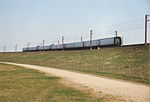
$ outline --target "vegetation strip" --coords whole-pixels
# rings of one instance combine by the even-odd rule
[[[110,48],[106,48],[98,50],[94,50],[90,51],[86,50],[78,51],[66,51],[60,52],[62,51],[42,52],[36,52],[16,53],[0,53],[0,60],[3,61],[8,61],[12,62],[21,63],[31,64],[45,66],[58,68],[63,69],[78,71],[99,75],[122,79],[126,80],[139,82],[142,83],[149,84],[150,80],[150,72],[149,68],[150,68],[149,60],[150,56],[149,52],[149,48],[144,46],[131,46],[129,47],[124,47]]]

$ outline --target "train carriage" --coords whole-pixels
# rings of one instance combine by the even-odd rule
[[[83,49],[89,49],[91,44],[90,41],[81,41],[83,42],[68,43],[62,45],[62,44],[55,45],[53,44],[49,46],[45,46],[44,47],[42,46],[32,47],[28,47],[21,49],[24,51],[22,52],[33,51],[41,51],[45,50],[43,51],[54,50],[63,50],[61,49],[68,50]],[[112,47],[111,46],[115,47],[113,46],[121,46],[122,42],[121,37],[112,37],[108,38],[100,39],[92,40],[92,48],[104,47],[108,46]]]

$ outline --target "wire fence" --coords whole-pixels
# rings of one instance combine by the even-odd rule
[[[148,84],[150,81],[150,72],[149,67],[150,69],[149,60],[149,54],[148,47],[138,46],[134,46],[136,47],[125,47],[113,48],[95,49],[91,51],[90,50],[74,51],[51,51],[45,52],[47,51],[41,52],[34,52],[16,53],[15,55],[11,53],[6,53],[5,55],[1,54],[0,55],[0,60],[21,63],[31,64],[44,66],[62,69],[77,71],[87,73],[115,78],[124,79],[126,80],[139,82]]]

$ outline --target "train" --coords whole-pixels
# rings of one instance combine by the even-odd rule
[[[108,38],[99,39],[93,40],[85,41],[70,43],[60,44],[56,44],[58,45],[53,44],[45,46],[28,47],[22,48],[23,53],[24,52],[28,52],[41,51],[46,51],[61,50],[77,50],[88,49],[92,48],[93,49],[98,49],[104,47],[111,47],[120,46],[122,45],[122,41],[121,37],[110,37]]]

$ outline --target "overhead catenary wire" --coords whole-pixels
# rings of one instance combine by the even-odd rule
[[[121,32],[125,32],[138,29],[139,27],[139,29],[143,28],[144,30],[144,23],[139,23],[141,24],[131,25],[124,25],[124,27],[118,27],[115,29],[113,28],[108,30],[104,32],[100,31],[102,32],[98,32],[96,31],[97,36],[98,34],[101,35],[112,35],[113,37],[114,31],[115,30],[119,30]]]
[[[110,25],[100,28],[96,28],[94,29],[93,27],[94,32],[94,36],[95,36],[99,35],[101,38],[101,35],[107,35],[114,36],[114,32],[115,30],[119,31],[119,34],[123,32],[125,34],[124,32],[129,32],[131,31],[144,29],[144,17],[138,17],[138,18],[126,21],[124,21],[120,23],[112,25]],[[37,42],[30,42],[30,46],[38,46],[36,45],[42,46],[42,45],[41,41]],[[14,45],[6,45],[7,47],[8,52],[10,50],[8,49],[12,49],[10,48],[14,49]],[[17,44],[18,46],[22,46],[27,47],[27,45],[25,44]],[[2,47],[4,46],[0,47],[0,50],[3,51],[4,51],[4,47]],[[148,24],[147,26],[149,30],[150,25]],[[46,43],[49,45],[52,43]],[[104,28],[106,29],[101,29]],[[48,42],[50,42],[49,40]],[[85,38],[86,40],[86,37]]]
[[[139,24],[129,25],[123,25],[122,27],[120,26],[114,28],[113,26],[111,29],[101,30],[100,33],[105,33],[112,32],[116,29],[120,29],[129,28],[133,27],[144,26],[144,23]]]
[[[120,31],[123,32],[127,32],[132,30],[143,29],[145,28],[141,27],[135,27],[137,28],[133,28]]]
[[[107,25],[101,28],[97,27],[98,28],[92,28],[95,29],[107,29],[107,28],[119,26],[132,23],[135,23],[135,21],[142,21],[143,18],[144,20],[144,17],[138,17],[138,18],[130,20],[124,21],[122,22],[121,20],[121,23],[111,25]],[[141,19],[142,20],[140,20],[140,19]],[[143,23],[144,23],[145,22],[143,22]]]
[[[96,31],[97,35],[98,33],[103,34],[107,33],[108,35],[108,33],[113,34],[114,30],[116,30],[120,29],[118,30],[126,28],[135,27],[139,26],[144,25],[144,21],[141,19],[145,19],[142,17],[138,17],[138,18],[131,20],[125,21],[118,24],[110,25],[100,28],[92,28]]]

